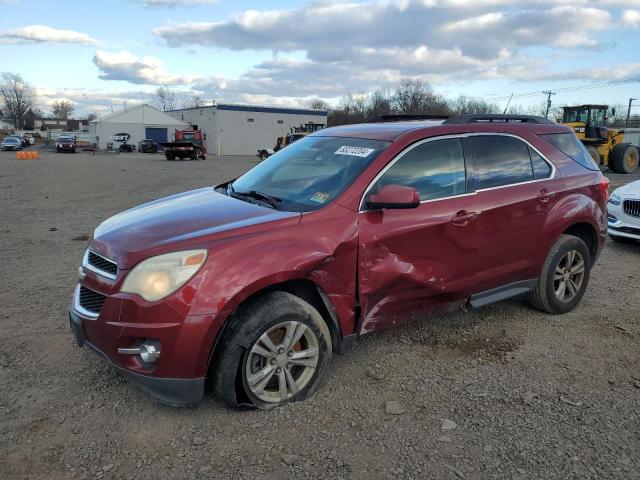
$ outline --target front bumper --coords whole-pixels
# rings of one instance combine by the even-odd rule
[[[70,326],[79,347],[85,346],[96,354],[108,364],[115,368],[129,380],[139,387],[153,398],[161,403],[176,406],[195,404],[201,401],[204,393],[205,377],[195,378],[165,378],[146,375],[130,371],[116,364],[99,348],[86,339],[83,321],[74,311],[72,304],[69,309]]]
[[[609,203],[608,206],[608,233],[610,236],[627,238],[631,239],[640,240],[640,218],[629,215],[623,211],[622,206]]]

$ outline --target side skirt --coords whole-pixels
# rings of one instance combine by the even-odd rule
[[[469,299],[468,304],[473,308],[477,308],[511,298],[521,296],[529,292],[534,289],[538,281],[538,278],[515,282],[508,284],[489,290],[472,295]]]

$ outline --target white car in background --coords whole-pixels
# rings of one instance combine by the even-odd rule
[[[608,204],[608,232],[611,239],[615,241],[623,241],[636,240],[640,241],[640,179],[617,189],[611,194]]]

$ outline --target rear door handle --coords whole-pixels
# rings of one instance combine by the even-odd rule
[[[475,220],[478,216],[478,212],[471,212],[463,210],[456,213],[451,219],[451,223],[457,226],[465,226],[471,221]]]
[[[542,202],[547,202],[553,198],[556,194],[545,189],[542,189],[538,194],[537,199]]]

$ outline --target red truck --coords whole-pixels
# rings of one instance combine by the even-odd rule
[[[160,143],[164,150],[165,156],[167,160],[172,161],[177,159],[181,160],[187,158],[194,160],[200,159],[205,160],[207,153],[201,130],[188,129],[184,130],[175,130],[175,141]]]
[[[77,343],[91,349],[159,400],[173,405],[200,402],[207,377],[219,397],[227,403],[268,408],[307,397],[316,390],[334,354],[352,344],[359,336],[443,311],[476,308],[510,298],[525,297],[534,308],[553,314],[567,313],[578,305],[587,288],[591,269],[605,243],[609,183],[571,129],[538,117],[490,115],[464,115],[437,122],[400,122],[341,126],[313,133],[273,155],[235,180],[167,197],[118,214],[97,227],[87,248],[69,313]]]

